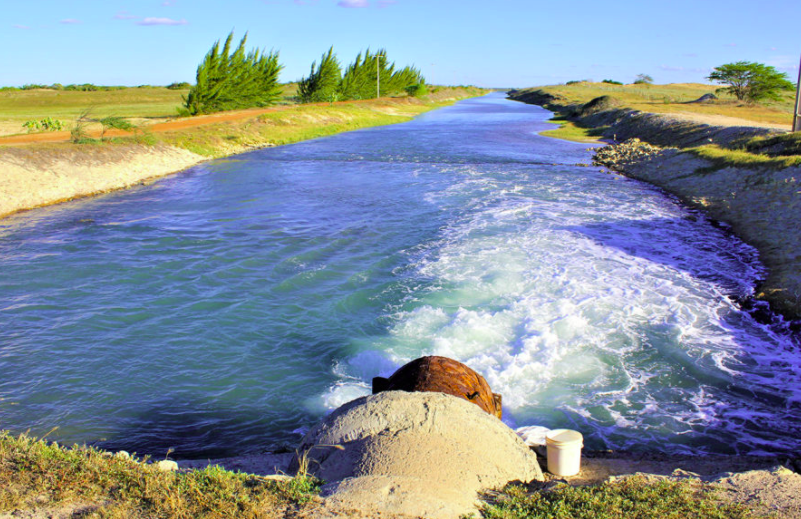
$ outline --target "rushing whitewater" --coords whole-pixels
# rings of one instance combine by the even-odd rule
[[[536,425],[579,429],[590,448],[753,454],[797,451],[801,446],[801,357],[797,341],[779,328],[758,323],[734,302],[749,296],[763,273],[754,250],[655,188],[589,167],[588,146],[542,138],[535,133],[548,127],[546,111],[491,95],[427,114],[408,124],[365,130],[212,162],[148,187],[19,215],[3,222],[0,249],[0,428],[42,434],[59,425],[52,438],[157,454],[172,446],[178,456],[206,456],[294,445],[305,428],[342,403],[368,393],[371,377],[389,374],[409,360],[429,353],[451,357],[477,369],[504,398],[504,418],[512,426]]]

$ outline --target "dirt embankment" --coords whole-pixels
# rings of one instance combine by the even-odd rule
[[[511,91],[510,98],[532,104],[540,105],[578,122],[582,125],[599,129],[604,137],[618,141],[636,138],[659,147],[642,152],[642,145],[633,144],[639,151],[619,147],[617,155],[597,163],[636,179],[654,184],[679,197],[685,204],[705,210],[713,219],[729,224],[736,235],[758,249],[761,261],[768,269],[768,275],[757,289],[757,298],[770,302],[772,308],[792,319],[801,319],[801,236],[798,232],[798,223],[801,218],[801,166],[776,169],[765,167],[730,167],[713,163],[685,150],[705,144],[715,144],[725,148],[736,148],[751,138],[778,133],[780,129],[722,124],[720,120],[706,123],[701,116],[688,117],[645,113],[617,106],[613,99],[596,99],[585,105],[570,105],[542,91]],[[772,149],[759,152],[778,156],[792,154],[793,150]]]
[[[0,156],[0,217],[23,210],[126,188],[151,181],[168,174],[180,171],[206,160],[203,156],[181,149],[164,145],[150,146],[132,144],[127,146],[97,147],[88,152],[84,150],[61,150],[50,152],[28,148],[3,148]]]

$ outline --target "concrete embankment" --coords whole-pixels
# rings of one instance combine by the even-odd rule
[[[616,106],[614,100],[600,98],[583,105],[567,104],[542,91],[511,91],[510,98],[541,106],[574,120],[585,126],[594,128],[606,138],[618,141],[635,138],[663,148],[599,163],[628,176],[654,184],[677,196],[686,204],[704,210],[713,219],[727,223],[735,234],[758,250],[762,262],[768,269],[767,276],[757,289],[757,298],[769,302],[772,308],[791,319],[801,319],[801,235],[798,231],[798,223],[801,216],[801,166],[778,169],[761,166],[733,167],[707,160],[687,150],[700,145],[713,144],[728,148],[739,146],[754,137],[763,137],[777,132],[771,129],[741,126],[718,126],[689,121],[669,115],[645,113]],[[759,152],[777,156],[790,154],[793,150],[783,150],[780,143]]]
[[[127,146],[99,147],[89,150],[70,150],[46,151],[29,148],[5,148],[0,155],[0,217],[23,210],[126,188],[151,181],[168,174],[180,171],[207,159],[203,156],[178,148],[164,145],[152,146],[132,144]]]

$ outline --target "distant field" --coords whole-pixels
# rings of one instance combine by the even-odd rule
[[[60,120],[68,129],[82,113],[88,110],[92,119],[99,119],[109,116],[118,116],[123,117],[138,125],[147,125],[164,121],[178,115],[178,109],[183,104],[182,97],[188,93],[188,89],[178,90],[171,90],[164,87],[132,87],[118,90],[85,92],[43,89],[11,91],[0,91],[0,135],[27,133],[22,124],[29,120],[39,120],[49,117]],[[291,104],[297,88],[295,83],[284,85],[284,100],[278,104]]]
[[[646,112],[663,113],[678,113],[725,116],[774,125],[792,125],[795,92],[785,92],[782,101],[756,105],[748,105],[737,102],[732,96],[720,95],[720,100],[710,103],[690,103],[705,94],[714,92],[720,85],[709,85],[693,83],[658,85],[616,85],[604,83],[582,82],[570,85],[555,85],[531,88],[542,90],[562,97],[570,102],[583,103],[600,96],[607,95],[617,98],[626,106]]]

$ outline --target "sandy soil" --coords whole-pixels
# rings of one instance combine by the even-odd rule
[[[719,115],[709,115],[687,112],[671,112],[662,114],[678,120],[692,122],[714,126],[725,126],[729,127],[733,126],[750,127],[767,128],[782,131],[789,131],[792,125],[781,125],[766,123],[762,123],[750,120]]]
[[[182,149],[166,146],[152,147],[137,145],[106,150],[98,149],[89,154],[78,151],[50,155],[21,148],[0,150],[0,218],[18,211],[126,188],[151,181],[159,177],[186,169],[206,159],[201,156]]]

